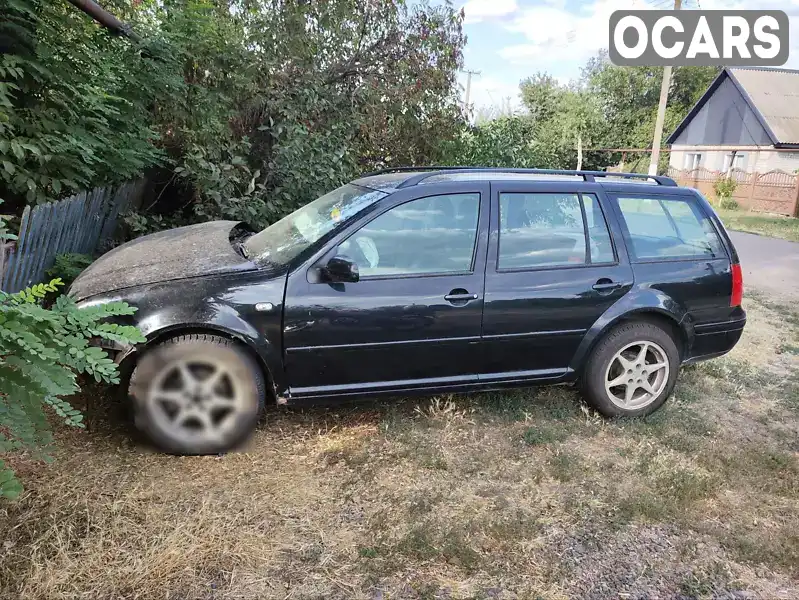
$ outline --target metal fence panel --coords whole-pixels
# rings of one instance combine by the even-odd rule
[[[53,264],[57,255],[67,253],[78,253],[91,254],[110,242],[116,230],[119,215],[136,206],[145,190],[146,181],[141,180],[126,183],[116,188],[97,188],[60,201],[24,208],[16,244],[8,253],[1,274],[1,288],[10,294],[45,279],[45,273]]]

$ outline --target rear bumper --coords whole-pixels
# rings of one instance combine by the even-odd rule
[[[715,323],[696,325],[694,339],[686,358],[683,362],[687,364],[720,356],[730,351],[739,341],[746,323],[745,313],[744,316],[733,320]]]

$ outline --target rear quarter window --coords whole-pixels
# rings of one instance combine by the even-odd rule
[[[725,257],[725,250],[711,221],[692,197],[643,196],[616,196],[616,200],[629,234],[630,250],[635,260],[646,261],[685,259],[707,259]]]

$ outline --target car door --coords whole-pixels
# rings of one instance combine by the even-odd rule
[[[492,182],[491,227],[486,274],[483,332],[486,356],[485,369],[480,379],[489,382],[557,378],[567,373],[569,364],[586,332],[607,309],[629,291],[633,283],[633,275],[624,246],[614,241],[622,239],[617,222],[611,218],[601,186],[595,184],[546,181],[528,182]]]
[[[476,382],[481,360],[480,341],[489,204],[489,185],[481,181],[449,184],[444,191],[430,192],[422,185],[395,192],[380,209],[350,227],[305,267],[290,274],[287,284],[284,319],[285,367],[292,397],[342,395],[469,384]],[[317,274],[332,256],[345,255],[358,265],[361,279],[353,283],[326,283]]]

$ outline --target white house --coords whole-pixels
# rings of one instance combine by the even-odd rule
[[[732,168],[761,173],[778,170],[792,173],[799,168],[799,71],[783,69],[749,68],[724,68],[685,118],[667,140],[671,146],[670,167],[682,170],[690,170],[702,167],[714,171],[727,171]]]

